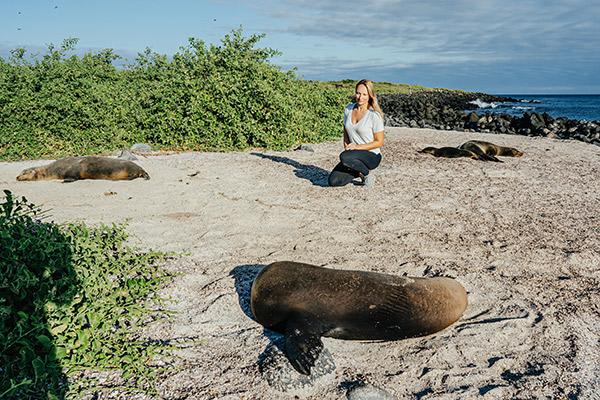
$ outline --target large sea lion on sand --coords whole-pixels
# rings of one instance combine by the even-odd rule
[[[431,334],[445,328],[459,319],[467,305],[467,296],[464,287],[453,279],[441,277],[429,278],[404,277],[372,272],[330,269],[296,262],[275,262],[264,268],[254,280],[251,291],[251,309],[256,320],[266,328],[285,335],[285,351],[290,362],[298,372],[308,375],[323,347],[321,336],[351,340],[394,340]]]
[[[469,150],[477,154],[484,154],[491,157],[496,156],[500,156],[521,157],[524,153],[514,148],[501,146],[488,142],[475,140],[471,140],[466,142],[459,146],[459,149]]]
[[[49,180],[61,179],[65,182],[71,182],[76,180],[89,179],[122,180],[130,180],[138,178],[150,179],[149,175],[138,165],[130,161],[106,157],[88,156],[83,156],[79,157],[70,157],[57,160],[47,165],[25,169],[21,173],[16,179],[19,181],[26,181]]]

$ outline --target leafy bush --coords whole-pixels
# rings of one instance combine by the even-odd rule
[[[134,64],[120,70],[112,64],[118,57],[109,48],[97,54],[88,53],[82,57],[66,55],[77,43],[77,39],[66,39],[58,50],[51,45],[41,60],[28,61],[24,49],[15,49],[8,61],[0,60],[0,122],[0,159],[40,158],[108,152],[139,141],[164,149],[228,150],[252,147],[287,148],[299,142],[314,142],[339,137],[341,132],[342,107],[351,93],[344,89],[323,87],[314,82],[302,81],[291,71],[285,72],[268,62],[278,51],[268,48],[255,48],[263,35],[252,35],[246,38],[240,29],[225,35],[221,45],[206,45],[203,41],[193,38],[170,59],[149,49],[139,54]]]
[[[15,199],[10,191],[5,191],[5,199],[0,208],[0,398],[61,398],[70,390],[80,394],[93,385],[91,381],[79,380],[69,389],[67,377],[80,370],[119,370],[128,390],[152,390],[154,370],[147,365],[152,358],[166,348],[159,343],[149,343],[140,339],[140,328],[149,320],[166,316],[166,312],[158,310],[163,301],[157,294],[158,289],[169,279],[164,271],[155,265],[164,255],[152,252],[141,253],[125,246],[126,234],[123,226],[104,226],[90,228],[82,224],[57,225],[39,221],[40,209],[23,199]]]

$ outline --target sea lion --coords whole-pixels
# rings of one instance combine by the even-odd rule
[[[429,278],[402,277],[380,273],[349,270],[335,270],[301,263],[285,261],[272,263],[263,269],[254,280],[251,291],[251,310],[256,320],[267,329],[284,334],[286,355],[294,368],[307,376],[324,346],[320,336],[351,340],[394,340],[431,334],[447,327],[459,319],[467,305],[467,296],[464,287],[453,279],[441,277]]]
[[[437,157],[456,158],[463,157],[468,157],[474,159],[479,159],[478,155],[468,150],[460,149],[453,147],[443,147],[439,148],[431,147],[427,147],[417,152],[422,153],[428,153],[433,155]]]
[[[459,148],[462,149],[469,150],[478,154],[478,150],[489,156],[502,156],[519,157],[523,156],[523,152],[514,148],[508,147],[499,146],[489,142],[475,140],[471,140],[462,144]]]
[[[88,179],[123,180],[131,180],[141,177],[145,179],[150,179],[149,175],[138,165],[130,161],[106,157],[88,156],[83,156],[79,157],[70,157],[57,160],[47,165],[25,169],[21,173],[16,179],[19,181],[29,181],[63,179],[65,183],[77,180]]]
[[[477,155],[478,159],[485,161],[503,162],[493,155],[492,154],[488,154],[479,146],[475,143],[471,141],[464,143],[457,148],[459,149],[469,151]]]

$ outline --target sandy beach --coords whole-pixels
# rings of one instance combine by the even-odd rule
[[[147,181],[16,182],[15,177],[25,167],[47,164],[48,160],[0,163],[0,189],[8,189],[49,211],[55,222],[83,221],[89,224],[127,222],[132,246],[181,253],[164,267],[180,274],[165,291],[177,313],[172,322],[150,326],[147,337],[181,343],[178,360],[158,384],[160,399],[345,399],[352,388],[365,384],[382,389],[400,399],[496,399],[529,398],[600,399],[600,147],[580,142],[544,138],[386,127],[386,141],[374,188],[350,185],[342,188],[327,188],[327,175],[336,163],[342,141],[311,145],[314,151],[202,153],[139,156],[138,162],[152,177]],[[249,316],[248,297],[252,279],[264,265],[283,259],[342,269],[353,269],[411,276],[448,276],[456,278],[468,290],[469,306],[459,322],[432,336],[389,342],[323,340],[336,365],[335,371],[300,389],[284,392],[269,385],[261,374],[258,361],[273,339]],[[472,138],[518,148],[526,154],[520,158],[503,158],[503,164],[467,159],[443,159],[416,152],[425,146],[456,146]],[[110,388],[100,398],[113,398]]]

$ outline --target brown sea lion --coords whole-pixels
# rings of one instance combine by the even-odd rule
[[[488,142],[475,140],[471,140],[462,144],[459,148],[472,151],[477,153],[478,150],[489,156],[500,156],[521,157],[524,153],[514,148],[501,146]]]
[[[469,141],[464,143],[457,148],[459,149],[466,150],[471,152],[477,155],[480,160],[486,161],[503,162],[493,155],[486,153],[483,149],[473,142]]]
[[[25,169],[21,173],[16,179],[19,181],[26,181],[49,180],[61,179],[65,182],[71,182],[76,180],[89,179],[122,180],[130,180],[138,178],[150,179],[149,175],[138,165],[130,161],[106,157],[88,156],[83,156],[79,157],[70,157],[57,160],[47,165]]]
[[[438,157],[452,158],[467,157],[474,159],[479,159],[478,155],[470,151],[453,147],[443,147],[439,148],[431,147],[427,147],[417,152],[422,153],[428,153]]]
[[[284,334],[286,355],[293,367],[300,373],[308,375],[323,347],[321,336],[352,340],[394,340],[431,334],[447,327],[459,319],[467,305],[467,295],[463,286],[454,279],[441,277],[429,278],[404,277],[380,273],[348,270],[336,270],[295,262],[275,262],[264,268],[254,280],[251,291],[251,310],[256,320],[267,329]]]

